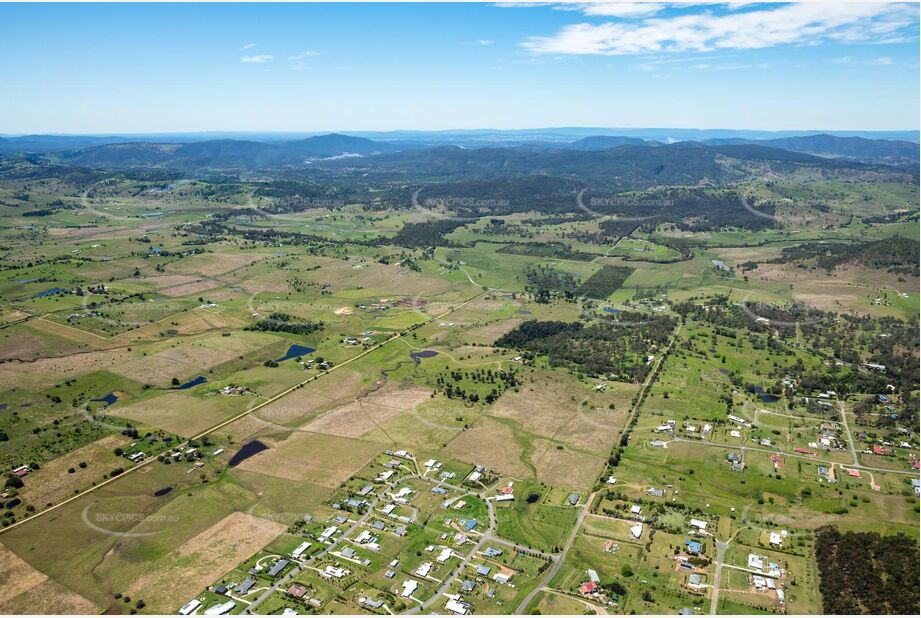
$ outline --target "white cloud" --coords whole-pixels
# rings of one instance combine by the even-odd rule
[[[653,15],[668,7],[664,4],[651,2],[628,2],[597,2],[559,5],[557,8],[565,10],[577,10],[588,16],[602,16],[628,18],[633,17],[643,17]]]
[[[892,64],[893,60],[891,57],[880,57],[875,60],[875,64],[883,66]]]
[[[481,46],[489,46],[494,44],[494,41],[489,39],[481,39],[475,42],[477,44]]]
[[[257,45],[254,43],[246,43],[242,48],[242,50],[246,50],[254,48]]]
[[[664,52],[710,51],[720,49],[754,49],[786,44],[812,45],[827,40],[842,42],[869,42],[896,37],[898,33],[917,22],[917,6],[905,4],[840,4],[813,3],[783,5],[775,7],[760,6],[752,10],[718,14],[709,9],[696,13],[627,21],[621,19],[599,24],[581,23],[567,26],[552,36],[536,36],[528,38],[521,46],[534,53],[617,55]]]
[[[309,57],[313,57],[321,55],[318,51],[306,50],[287,57],[287,60],[293,61],[302,60]]]
[[[240,58],[240,62],[251,64],[257,64],[266,63],[273,60],[274,56],[266,54],[262,54],[260,55],[244,56]]]

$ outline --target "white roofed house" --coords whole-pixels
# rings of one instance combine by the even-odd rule
[[[417,581],[409,579],[403,582],[401,586],[401,597],[411,597],[415,592],[419,585]]]
[[[706,533],[707,522],[699,519],[692,518],[689,523],[691,527],[697,528],[700,533]]]
[[[770,544],[775,547],[782,547],[783,539],[780,533],[776,532],[771,532],[769,536],[769,540]]]

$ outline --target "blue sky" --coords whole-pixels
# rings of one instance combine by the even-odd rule
[[[647,3],[506,5],[500,4],[340,4],[0,5],[0,69],[5,96],[0,97],[0,133],[56,132],[102,133],[217,131],[296,131],[548,127],[555,126],[879,130],[917,129],[919,125],[918,4],[651,4]]]

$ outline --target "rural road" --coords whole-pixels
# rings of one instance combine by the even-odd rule
[[[853,438],[847,419],[845,401],[838,399],[838,406],[837,406],[841,416],[842,424],[844,428],[849,447],[852,455],[854,466],[860,466],[860,463]]]
[[[745,451],[756,451],[768,453],[774,453],[789,457],[797,458],[812,462],[825,464],[830,467],[840,465],[840,462],[834,462],[806,455],[791,453],[782,450],[765,448],[754,446],[741,446],[737,444],[730,444],[710,441],[708,440],[695,440],[679,437],[675,437],[670,441],[698,444],[717,448],[730,449],[739,449]],[[884,473],[916,476],[917,472],[872,467],[860,464],[853,465],[846,464],[853,468]]]
[[[721,577],[725,553],[731,541],[723,542],[718,540],[714,537],[717,553],[714,569],[714,578],[712,584],[712,589],[710,611],[711,616],[717,614]]]
[[[566,555],[573,544],[578,532],[581,528],[594,500],[595,494],[594,492],[587,498],[586,503],[582,509],[570,535],[562,548],[560,553],[554,561],[553,565],[546,573],[540,581],[525,597],[516,609],[516,614],[523,614],[526,608],[533,600],[539,592],[543,590],[556,575],[564,563]]]
[[[559,554],[554,560],[553,566],[534,588],[522,601],[516,609],[516,614],[522,614],[526,608],[533,600],[540,591],[544,589],[559,571],[590,509],[596,495],[594,491],[588,498],[566,543]],[[654,377],[661,364],[677,340],[682,327],[679,322],[666,348],[658,355],[652,368],[638,391],[637,404],[632,408],[631,413],[625,423],[625,427],[629,427],[638,412],[643,396],[651,385]]]

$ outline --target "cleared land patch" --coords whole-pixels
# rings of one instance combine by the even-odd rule
[[[506,425],[484,416],[471,428],[461,433],[450,442],[444,450],[446,454],[453,458],[498,470],[503,473],[520,478],[530,477],[530,471],[521,459],[524,454],[524,447],[517,442],[514,432]]]
[[[537,476],[540,481],[552,486],[576,489],[590,489],[600,473],[604,464],[603,458],[573,451],[567,448],[559,449],[557,445],[545,440],[533,440],[534,451],[529,458],[537,469]]]
[[[381,452],[382,447],[374,443],[300,431],[295,433],[283,441],[261,440],[270,448],[251,457],[239,465],[237,469],[293,480],[301,480],[326,487],[336,487],[367,464],[372,458]]]
[[[217,398],[201,398],[175,393],[166,394],[109,411],[112,415],[132,420],[145,426],[155,426],[184,437],[191,437],[229,417],[237,412]]]
[[[345,437],[360,437],[374,430],[378,425],[412,410],[417,406],[431,398],[431,389],[419,387],[402,387],[392,384],[386,386],[366,397],[337,408],[308,425],[305,429],[318,433],[323,433]]]

